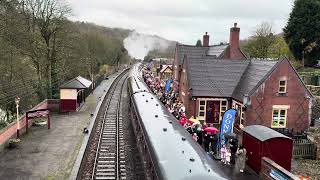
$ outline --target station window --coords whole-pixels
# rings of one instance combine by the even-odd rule
[[[222,120],[223,113],[228,109],[228,101],[226,100],[221,100],[220,103],[220,120]]]
[[[245,109],[243,105],[241,108],[240,122],[240,124],[242,124],[243,126],[245,119],[245,115],[244,110],[245,112],[244,108]]]
[[[205,117],[205,111],[206,101],[204,100],[200,100],[199,103],[199,115],[198,116],[202,119],[206,118]]]
[[[273,108],[272,124],[271,125],[272,128],[285,128],[286,126],[287,110],[288,109],[277,109]]]
[[[279,83],[279,88],[278,93],[281,94],[285,94],[286,92],[286,87],[287,83],[286,80],[280,80]]]
[[[237,110],[237,112],[238,116],[237,116],[235,124],[236,122],[238,125],[243,124],[244,124],[245,118],[245,111],[244,113],[245,106],[240,103],[239,103],[235,101],[233,101],[232,104],[232,108],[236,110]]]

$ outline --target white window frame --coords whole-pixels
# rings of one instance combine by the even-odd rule
[[[279,86],[278,93],[281,94],[285,94],[287,91],[286,92],[287,88],[286,89],[287,85],[287,80],[279,80]],[[285,84],[283,85],[281,85],[281,82],[285,82]],[[282,91],[279,90],[282,88],[284,88],[284,90]]]
[[[240,117],[239,121],[239,125],[243,125],[245,122],[245,114],[244,110],[245,106],[242,104],[234,100],[232,100],[232,108],[237,110],[237,112]],[[238,108],[235,107],[237,106]]]
[[[199,105],[198,115],[198,119],[201,120],[205,120],[206,111],[206,107],[207,103],[206,100],[199,100]],[[205,113],[204,114],[204,116],[201,116],[200,113],[201,112]],[[202,104],[200,102],[203,101],[205,102],[204,105],[200,105]],[[203,110],[201,110],[201,107],[203,107]]]
[[[206,111],[207,101],[220,101],[220,110],[219,125],[223,117],[223,113],[224,113],[227,109],[228,111],[229,104],[228,99],[220,98],[200,98],[196,99],[199,101],[198,116],[198,119],[201,120],[205,120],[206,116]],[[222,105],[222,101],[226,101],[226,105],[223,106],[224,107],[226,107],[226,110],[222,110]],[[205,101],[205,105],[200,105],[200,101]],[[200,106],[204,106],[204,110],[200,110]],[[200,116],[200,112],[204,112],[204,116]]]
[[[288,118],[287,120],[288,111],[290,107],[291,106],[285,105],[273,105],[272,110],[271,129],[272,128],[285,128],[287,123]],[[279,111],[278,112],[276,119],[277,125],[274,125],[275,120],[274,113],[275,110]],[[281,117],[281,111],[285,111],[285,113],[284,117]],[[284,121],[283,125],[280,125],[281,118],[282,120],[283,118],[285,119],[281,121]]]
[[[223,113],[228,110],[228,100],[226,99],[224,100],[220,100],[220,114],[219,123],[220,125],[220,121],[221,121],[223,117]],[[222,102],[226,102],[226,105],[222,105]],[[222,109],[225,108],[225,110]]]

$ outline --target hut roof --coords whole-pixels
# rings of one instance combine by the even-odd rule
[[[263,142],[264,141],[274,138],[284,138],[291,139],[291,138],[284,135],[272,129],[265,126],[259,125],[253,125],[243,128],[242,130],[247,133],[259,140]]]
[[[91,81],[84,78],[80,76],[77,77],[65,83],[60,86],[60,89],[84,89],[89,88],[92,83]]]

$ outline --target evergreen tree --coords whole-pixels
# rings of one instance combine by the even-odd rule
[[[200,39],[196,42],[196,46],[198,47],[202,46],[202,43]]]
[[[319,46],[320,42],[320,0],[296,0],[294,3],[293,9],[291,13],[287,24],[284,30],[284,37],[289,46],[289,47],[296,59],[302,60],[302,64],[304,64],[304,60],[307,65],[313,65],[316,61],[314,60],[320,59],[320,50]]]

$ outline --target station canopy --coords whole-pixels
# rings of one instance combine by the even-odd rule
[[[92,83],[91,81],[80,76],[77,77],[65,83],[60,86],[60,89],[85,89],[89,88]]]
[[[276,131],[264,126],[260,125],[250,125],[252,126],[248,126],[242,129],[243,131],[259,140],[262,142],[270,139],[277,138],[283,138],[292,139]]]

